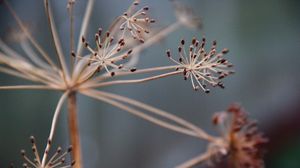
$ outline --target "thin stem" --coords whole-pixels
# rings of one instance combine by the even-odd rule
[[[8,55],[14,58],[24,60],[26,59],[20,55],[15,51],[4,43],[4,42],[0,37],[0,49],[6,54],[4,55]]]
[[[23,50],[29,59],[38,66],[42,68],[47,70],[48,71],[55,72],[53,68],[52,68],[46,63],[37,56],[37,55],[31,47],[29,42],[26,40],[22,40],[20,43],[20,45]]]
[[[19,72],[8,68],[0,67],[0,72],[2,72],[16,77],[31,81],[33,80],[34,82],[34,79]]]
[[[55,48],[55,50],[57,54],[59,61],[59,62],[64,73],[63,74],[64,80],[66,81],[68,80],[70,76],[69,77],[69,72],[67,67],[64,55],[62,51],[60,40],[56,29],[54,20],[52,12],[50,8],[49,0],[44,0],[44,2],[46,13],[50,27],[52,37],[54,42]]]
[[[77,55],[81,55],[81,53],[83,49],[83,45],[81,39],[86,34],[87,30],[88,23],[92,12],[94,1],[95,0],[89,0],[85,11],[84,18],[82,23],[80,32],[79,37],[77,48],[76,56]]]
[[[68,8],[69,12],[70,28],[70,51],[74,51],[75,44],[74,43],[74,11],[73,13],[74,9],[74,3],[70,3],[69,6],[69,10]],[[73,71],[74,61],[74,56],[73,58],[72,53],[70,53],[71,64],[71,68]]]
[[[216,139],[212,136],[207,134],[205,131],[189,122],[183,119],[165,111],[159,109],[143,103],[129,98],[111,93],[104,92],[95,90],[91,90],[86,92],[88,93],[92,91],[94,94],[98,94],[101,95],[97,97],[103,97],[103,96],[117,100],[131,105],[145,110],[159,116],[167,119],[185,127],[189,129],[194,131],[198,136],[199,138],[204,139],[210,141],[215,141]],[[80,93],[86,93],[85,91],[84,91]]]
[[[56,74],[49,72],[43,69],[40,69],[36,67],[34,67],[30,64],[24,61],[11,58],[3,56],[0,51],[0,63],[1,63],[11,68],[8,68],[0,67],[0,71],[5,73],[13,75],[19,77],[27,79],[32,81],[41,82],[47,84],[48,86],[52,86],[56,89],[55,85],[60,86],[62,84],[59,78]]]
[[[25,27],[23,23],[16,13],[7,1],[8,0],[3,0],[3,1],[5,5],[8,9],[9,11],[13,16],[17,23],[21,29],[25,34],[30,41],[33,45],[40,53],[47,62],[51,65],[54,70],[58,68],[56,66],[47,54],[37,42],[28,31],[26,27]]]
[[[166,77],[174,75],[181,73],[183,72],[179,71],[173,71],[175,72],[171,72],[158,75],[146,78],[131,80],[119,80],[111,81],[100,83],[96,83],[87,85],[87,84],[82,86],[81,88],[83,89],[88,88],[94,88],[99,87],[110,86],[120,84],[127,84],[140,83],[149,81]]]
[[[15,66],[14,68],[25,75],[34,79],[34,81],[36,81],[44,83],[50,86],[56,86],[60,87],[64,86],[64,83],[61,82],[59,78],[59,77],[56,76],[56,74],[53,74],[44,70],[43,70],[36,68],[28,68],[22,67],[22,64],[15,64]],[[26,69],[23,69],[24,68]]]
[[[142,112],[138,110],[132,108],[124,104],[118,102],[98,93],[96,94],[90,91],[82,91],[81,93],[89,97],[91,97],[102,101],[108,103],[112,105],[128,112],[134,115],[153,123],[157,125],[174,131],[177,132],[191,136],[196,137],[198,137],[198,135],[194,132],[191,130],[178,126],[171,124],[153,117]]]
[[[34,67],[29,63],[26,61],[15,59],[2,54],[0,51],[0,63],[6,65],[11,68],[0,67],[0,71],[2,71],[5,73],[11,74],[15,76],[27,79],[33,81],[37,81],[48,84],[50,85],[55,83],[57,84],[61,84],[60,82],[60,78],[57,74],[53,73],[48,70],[42,69],[37,68],[39,67]]]
[[[138,70],[134,72],[122,71],[116,73],[114,77],[124,76],[129,75],[134,75],[138,74],[147,73],[158,71],[162,71],[175,69],[179,66],[175,65],[171,65],[173,66],[164,66],[149,68],[142,69],[138,69]],[[98,82],[106,79],[111,77],[111,74],[110,73],[106,73],[102,75],[95,78],[91,79],[92,82]]]
[[[68,94],[68,92],[65,92],[61,97],[57,105],[52,121],[51,129],[50,132],[47,145],[45,149],[45,150],[42,160],[42,166],[43,168],[46,164],[47,158],[51,145],[54,133],[56,128],[58,116],[59,116],[61,109],[62,106]]]
[[[207,153],[202,154],[187,161],[175,167],[176,168],[192,168],[192,167],[200,164],[210,159],[210,158],[212,154],[209,152],[205,152]]]
[[[81,168],[82,166],[81,150],[80,139],[78,124],[77,109],[76,96],[76,92],[71,92],[68,97],[68,108],[69,126],[70,138],[71,144],[73,148],[72,152],[73,158],[76,162],[76,163],[74,166],[74,168]]]
[[[11,86],[0,86],[0,90],[21,90],[25,89],[32,90],[59,90],[61,89],[50,87],[51,86],[41,85],[13,85]]]

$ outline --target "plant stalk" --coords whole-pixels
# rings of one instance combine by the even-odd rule
[[[76,163],[75,164],[73,167],[74,168],[82,168],[81,148],[80,142],[80,138],[78,124],[77,111],[76,94],[75,92],[71,92],[68,97],[68,115],[69,119],[68,120],[69,124],[69,128],[70,138],[71,144],[73,148],[72,152],[72,156]]]

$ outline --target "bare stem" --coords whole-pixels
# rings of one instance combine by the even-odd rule
[[[98,93],[96,94],[92,93],[94,92],[87,91],[83,91],[85,92],[80,92],[85,95],[102,101],[107,103],[124,110],[134,115],[153,123],[157,125],[171,130],[177,132],[187,135],[195,137],[198,137],[198,134],[192,130],[180,126],[174,125],[164,121],[151,116],[140,111],[132,108],[122,103],[116,101]]]
[[[69,94],[68,99],[68,108],[69,124],[70,140],[73,148],[72,153],[73,158],[76,162],[76,164],[72,167],[77,168],[81,168],[82,166],[81,149],[79,133],[78,124],[77,113],[76,98],[76,94],[77,93],[73,92]]]
[[[130,75],[133,75],[145,73],[149,73],[159,71],[164,71],[173,69],[174,70],[179,66],[175,65],[172,65],[170,66],[164,66],[148,68],[142,69],[138,69],[138,70],[134,72],[122,71],[118,71],[115,75],[115,77]],[[110,73],[106,73],[104,74],[103,74],[99,76],[98,76],[91,80],[91,82],[99,82],[106,79],[111,78],[111,74]]]
[[[54,42],[55,50],[57,54],[56,55],[58,56],[59,62],[63,72],[63,75],[65,82],[70,78],[66,63],[64,55],[62,50],[60,41],[55,24],[52,12],[50,7],[49,0],[44,0],[44,2],[46,13],[48,19],[49,25],[51,32],[52,37]]]
[[[16,77],[21,78],[27,80],[35,80],[25,75],[18,72],[19,71],[13,70],[8,68],[0,67],[0,72],[10,75]]]
[[[69,9],[69,13],[70,27],[70,51],[74,51],[75,44],[74,43],[74,11],[73,13],[74,9],[74,4],[72,3],[68,4],[70,5],[68,11]],[[74,58],[70,52],[71,66],[72,71],[73,71]]]
[[[140,83],[149,81],[158,79],[174,75],[181,73],[183,73],[180,71],[173,71],[175,72],[170,72],[154,76],[153,76],[146,78],[130,80],[118,80],[105,82],[101,83],[97,83],[88,85],[82,87],[82,89],[85,88],[94,88],[99,87],[110,86],[120,84],[127,84]]]
[[[214,137],[206,133],[205,131],[191,123],[183,119],[165,111],[156,108],[138,101],[122,96],[111,93],[94,90],[84,90],[86,91],[81,91],[81,93],[86,95],[109,103],[117,107],[119,107],[118,102],[111,102],[115,100],[123,102],[131,105],[145,110],[149,112],[164,118],[174,122],[194,132],[199,138],[212,142],[216,140]],[[129,110],[128,106],[125,108],[120,108],[129,112],[133,110]],[[113,99],[109,102],[105,99]],[[178,131],[176,132],[180,132],[182,131]],[[145,118],[144,118],[144,119],[148,120]],[[175,129],[170,129],[173,130]]]
[[[82,22],[81,28],[79,36],[79,38],[78,42],[76,55],[81,55],[82,49],[83,49],[83,45],[81,39],[82,36],[86,36],[85,35],[87,31],[87,28],[89,21],[92,11],[94,3],[94,0],[89,0],[85,11],[84,18]]]
[[[26,89],[31,90],[60,90],[57,88],[58,89],[49,86],[43,85],[13,85],[11,86],[0,86],[0,90],[28,90]]]
[[[61,97],[57,105],[53,118],[51,126],[50,134],[49,135],[47,145],[45,149],[45,150],[42,160],[42,166],[45,166],[47,161],[48,154],[52,143],[53,138],[57,123],[57,120],[61,110],[63,104],[68,94],[68,92],[65,92]]]
[[[54,64],[50,58],[38,43],[32,36],[29,32],[26,27],[16,13],[10,5],[6,0],[3,1],[6,6],[10,12],[13,16],[19,26],[25,34],[29,40],[33,45],[41,54],[45,60],[49,63],[49,66],[50,64],[55,71],[57,68],[55,64]]]

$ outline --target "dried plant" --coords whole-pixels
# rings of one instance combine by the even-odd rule
[[[66,155],[70,153],[72,151],[72,147],[70,147],[64,152],[63,152],[61,147],[58,147],[56,151],[53,155],[48,161],[47,158],[48,154],[49,156],[49,150],[45,150],[44,155],[41,160],[36,144],[35,139],[32,135],[30,138],[30,141],[32,145],[32,151],[34,155],[34,159],[32,160],[29,159],[26,154],[25,150],[21,150],[21,153],[24,159],[27,163],[24,163],[23,166],[24,168],[28,168],[32,166],[34,167],[41,168],[39,167],[54,168],[68,168],[72,167],[75,163],[75,161],[73,161],[69,163],[66,162]],[[48,141],[48,144],[51,145],[52,141]]]
[[[205,38],[203,38],[201,43],[195,38],[193,38],[190,46],[187,52],[185,48],[184,49],[185,41],[181,39],[181,43],[178,49],[179,57],[179,61],[177,61],[171,57],[171,53],[169,49],[167,52],[167,55],[172,61],[178,65],[177,70],[183,72],[184,78],[186,80],[190,78],[193,87],[196,91],[200,88],[207,93],[209,93],[209,89],[206,88],[206,83],[207,83],[213,86],[218,86],[224,88],[223,83],[219,80],[233,73],[234,72],[227,69],[234,66],[228,62],[223,56],[224,54],[228,53],[228,49],[223,49],[221,53],[216,53],[216,41],[214,41],[212,46],[209,52],[206,52],[204,48],[205,44]]]
[[[215,164],[219,162],[224,158],[227,158],[228,167],[239,168],[264,168],[263,156],[265,151],[263,147],[269,140],[260,132],[258,130],[256,121],[248,119],[246,112],[237,104],[231,104],[227,110],[222,112],[217,113],[213,116],[212,123],[219,127],[220,133],[220,137],[210,137],[210,143],[206,152],[184,163],[177,168],[191,167],[206,161],[211,164]]]
[[[210,92],[206,85],[224,87],[221,80],[234,72],[230,69],[234,66],[225,59],[224,55],[228,53],[228,48],[217,52],[215,40],[210,49],[206,50],[206,41],[204,37],[201,41],[193,38],[190,46],[185,47],[185,40],[181,40],[178,49],[178,61],[168,49],[166,53],[168,57],[175,65],[162,66],[143,69],[136,69],[136,61],[142,51],[164,38],[182,26],[190,28],[201,28],[201,19],[194,14],[191,9],[176,1],[174,3],[177,18],[176,22],[162,29],[153,29],[152,25],[156,21],[149,16],[149,7],[138,8],[139,1],[134,1],[123,15],[117,17],[108,30],[104,31],[100,28],[95,34],[95,43],[89,43],[86,39],[87,29],[94,4],[94,0],[88,0],[79,35],[77,48],[75,45],[74,20],[73,11],[76,4],[75,0],[68,0],[67,5],[70,22],[70,51],[66,51],[67,56],[62,49],[60,39],[57,32],[50,2],[49,0],[44,0],[44,5],[52,39],[59,64],[55,64],[55,62],[35,39],[20,18],[7,1],[3,0],[4,4],[13,16],[21,30],[19,43],[24,52],[19,53],[7,45],[4,41],[0,38],[0,72],[24,79],[37,84],[31,85],[0,86],[0,90],[19,89],[61,91],[62,95],[59,100],[53,115],[52,123],[44,154],[41,158],[36,148],[35,141],[31,136],[32,148],[35,158],[31,160],[22,152],[25,162],[24,167],[51,168],[58,167],[62,168],[73,167],[78,168],[82,167],[80,136],[78,128],[77,107],[76,96],[80,94],[96,99],[119,108],[162,127],[184,134],[208,141],[210,145],[207,152],[198,157],[177,167],[191,167],[201,162],[211,160],[211,157],[228,156],[230,163],[237,168],[248,167],[262,167],[261,152],[257,145],[262,144],[266,141],[261,135],[256,133],[253,126],[239,108],[231,107],[229,111],[232,116],[231,120],[225,112],[215,117],[213,122],[217,125],[224,125],[226,131],[222,137],[213,137],[200,128],[189,122],[170,113],[124,96],[103,91],[102,88],[110,86],[142,83],[175,75],[183,74],[184,78],[191,81],[194,90],[202,89],[205,93]],[[66,152],[61,154],[61,147],[56,152],[49,160],[48,156],[56,129],[56,124],[63,105],[67,100],[68,111],[69,133],[72,146]],[[127,79],[118,79],[118,77],[138,74],[145,74],[145,78]],[[64,164],[65,157],[70,151],[75,162]],[[71,61],[66,61],[69,55]],[[83,55],[84,50],[89,53]],[[154,71],[158,75],[151,75]],[[232,124],[228,127],[227,122]]]

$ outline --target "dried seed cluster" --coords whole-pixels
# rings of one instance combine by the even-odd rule
[[[122,17],[122,18],[126,20],[120,25],[120,30],[124,31],[123,32],[123,36],[126,31],[129,31],[131,35],[133,38],[138,40],[142,43],[146,42],[145,41],[145,39],[143,37],[143,33],[144,33],[148,34],[150,31],[148,28],[150,23],[154,23],[155,21],[155,20],[150,18],[147,13],[147,12],[150,8],[147,6],[144,7],[140,9],[135,12],[129,11],[124,13]],[[132,7],[135,8],[140,3],[137,1],[135,1]]]
[[[25,150],[21,150],[21,154],[25,161],[25,163],[23,163],[23,167],[26,168],[32,168],[30,167],[39,168],[71,168],[75,163],[75,161],[73,161],[69,163],[66,162],[66,155],[67,155],[72,151],[72,147],[70,147],[65,151],[63,151],[61,147],[58,147],[56,151],[48,161],[47,161],[43,164],[40,155],[39,155],[35,140],[35,139],[32,135],[30,138],[30,141],[32,145],[32,151],[34,155],[34,159],[30,160],[26,154]],[[50,151],[45,151],[44,156],[47,156],[49,152]],[[51,141],[48,141],[48,144],[51,144]]]
[[[108,30],[102,37],[102,28],[99,28],[98,33],[95,34],[96,49],[91,48],[89,44],[83,36],[82,38],[82,42],[87,49],[91,52],[91,56],[84,57],[76,56],[82,59],[87,59],[89,60],[88,65],[92,65],[97,66],[98,72],[102,69],[104,69],[113,76],[114,76],[115,72],[114,71],[110,72],[110,68],[115,69],[124,69],[132,71],[132,72],[136,70],[135,68],[128,69],[123,66],[123,64],[116,64],[119,62],[131,56],[133,50],[131,49],[124,51],[125,49],[125,40],[122,38],[115,42],[114,37],[113,38]],[[75,53],[71,54],[75,57],[76,57]]]
[[[229,69],[234,66],[227,61],[223,56],[229,52],[229,50],[225,48],[219,53],[217,53],[216,48],[216,41],[214,41],[210,50],[208,51],[205,50],[206,39],[204,37],[201,42],[194,38],[193,37],[191,44],[187,50],[185,48],[185,40],[181,40],[178,50],[179,57],[178,61],[173,58],[170,50],[167,50],[167,55],[169,59],[178,65],[177,70],[182,70],[185,80],[190,79],[193,87],[196,91],[200,88],[207,93],[211,91],[207,88],[207,84],[214,86],[212,87],[218,86],[224,89],[224,86],[221,80],[225,77],[235,72]]]
[[[258,131],[257,125],[256,121],[251,120],[247,118],[246,112],[237,104],[232,104],[226,112],[217,113],[213,118],[213,123],[218,126],[220,126],[223,131],[223,139],[228,146],[228,155],[230,167],[239,168],[263,168],[264,166],[263,158],[264,152],[263,148],[264,144],[268,142],[268,139],[264,137],[264,135]]]

